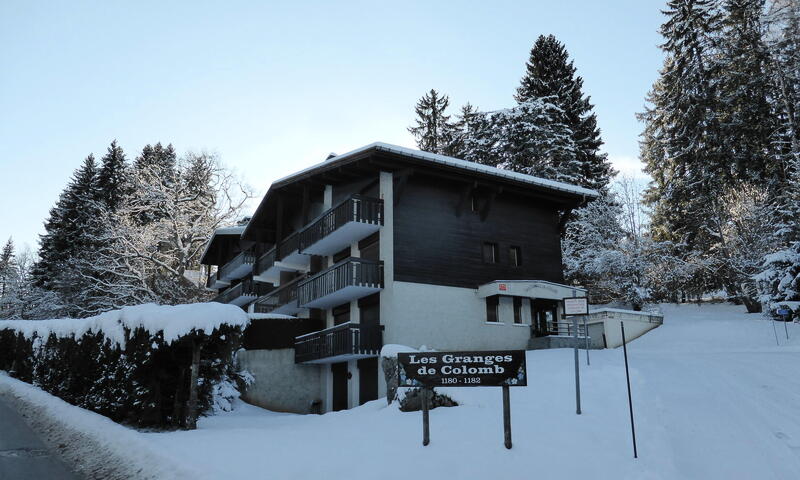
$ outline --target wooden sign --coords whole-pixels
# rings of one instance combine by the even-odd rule
[[[525,350],[510,351],[481,351],[398,353],[398,378],[400,387],[424,387],[447,386],[459,387],[500,386],[527,386]]]
[[[587,297],[574,297],[570,298],[563,298],[564,310],[564,316],[581,315],[588,315],[588,301]]]

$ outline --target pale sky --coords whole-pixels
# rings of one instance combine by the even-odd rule
[[[131,160],[146,143],[173,143],[178,151],[205,150],[216,153],[261,195],[274,180],[324,159],[329,152],[342,153],[375,141],[415,147],[407,128],[414,120],[413,104],[432,87],[450,96],[454,114],[467,100],[481,109],[510,107],[530,49],[539,34],[553,34],[566,45],[596,109],[607,152],[618,170],[641,175],[638,159],[638,137],[643,127],[635,120],[663,59],[658,47],[662,0],[470,2],[421,1],[387,2],[283,2],[40,2],[0,0],[0,243],[12,235],[17,243],[36,247],[43,222],[71,174],[90,152],[101,158],[112,139],[117,139]]]

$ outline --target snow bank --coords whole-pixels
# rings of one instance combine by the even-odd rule
[[[247,314],[237,306],[212,302],[171,306],[150,304],[146,304],[128,307],[84,319],[18,320],[0,320],[0,330],[12,330],[22,333],[28,340],[34,337],[47,338],[52,334],[60,338],[70,337],[79,338],[88,333],[102,333],[105,337],[121,347],[125,345],[125,327],[131,331],[141,327],[151,334],[163,332],[164,341],[168,344],[194,330],[209,334],[223,325],[246,327],[250,321]]]
[[[87,479],[121,480],[166,479],[198,479],[209,478],[201,472],[168,455],[160,448],[135,431],[115,423],[106,417],[72,405],[33,386],[10,377],[5,372],[0,372],[0,393],[25,415],[35,430],[53,446],[57,446],[63,458]]]

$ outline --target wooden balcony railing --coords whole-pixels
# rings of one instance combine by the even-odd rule
[[[248,265],[252,266],[255,262],[255,256],[252,250],[249,249],[241,252],[220,268],[218,272],[218,278],[227,281],[234,279],[241,278],[249,273],[243,267],[244,265]]]
[[[282,306],[297,300],[297,286],[305,277],[300,277],[284,285],[283,285],[261,297],[254,303],[254,313],[270,313]]]
[[[332,359],[336,357],[349,358],[364,358],[378,355],[383,345],[382,333],[383,325],[361,325],[348,322],[331,328],[296,337],[295,342],[295,363],[324,363],[324,359]]]
[[[383,225],[383,200],[359,195],[352,195],[327,211],[314,221],[299,232],[298,237],[298,247],[301,252],[308,247],[321,240],[342,226],[352,221],[379,225]]]
[[[256,282],[251,279],[246,279],[241,282],[225,290],[215,297],[212,301],[220,303],[234,303],[242,297],[259,297],[265,295],[271,291],[272,287],[269,285]]]
[[[298,285],[297,297],[300,306],[304,306],[316,300],[349,287],[383,288],[383,262],[362,259],[360,258],[350,257],[315,275],[302,281]]]

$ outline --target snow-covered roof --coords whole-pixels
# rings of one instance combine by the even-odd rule
[[[468,171],[481,173],[564,192],[594,198],[599,196],[597,191],[574,185],[555,181],[480,164],[452,157],[422,151],[380,142],[376,142],[329,159],[273,182],[277,184],[287,182],[295,178],[322,168],[328,168],[335,164],[342,163],[359,154],[372,149],[401,155],[437,164],[456,168]]]
[[[226,235],[233,235],[240,236],[246,230],[246,225],[239,225],[235,226],[227,227],[222,227],[215,230],[211,237],[206,244],[202,254],[200,257],[202,264],[210,248],[214,241],[217,236]]]

